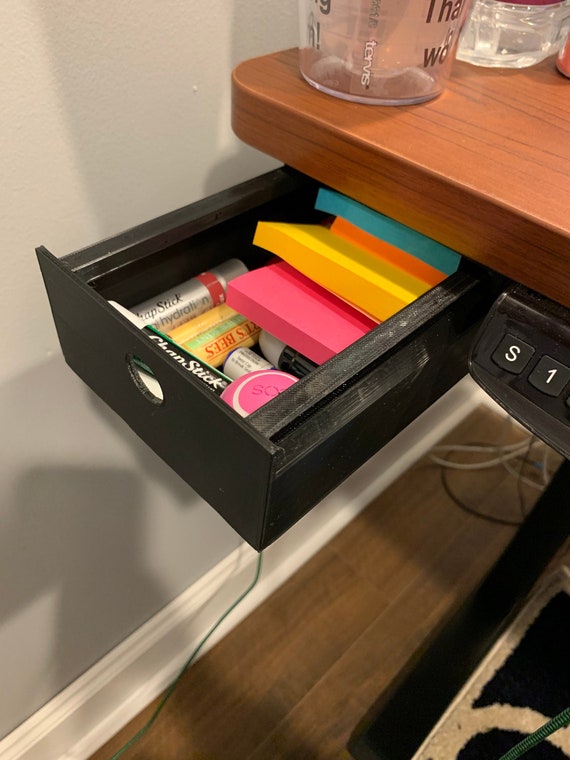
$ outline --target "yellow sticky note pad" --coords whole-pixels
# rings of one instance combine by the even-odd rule
[[[273,222],[258,222],[253,243],[275,254],[314,281],[379,320],[385,320],[428,290],[428,284],[384,262],[373,254],[332,233],[329,229],[321,226]]]

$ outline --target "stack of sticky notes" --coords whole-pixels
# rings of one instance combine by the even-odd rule
[[[427,284],[399,269],[382,261],[379,257],[336,235],[329,229],[321,226],[285,223],[259,222],[257,227],[253,243],[274,253],[316,283],[378,320],[384,320],[414,300],[430,288]]]
[[[385,320],[417,298],[457,269],[460,259],[458,254],[421,234],[346,197],[323,188],[317,196],[316,208],[336,216],[329,229],[320,225],[268,222],[259,222],[254,237],[255,244],[275,254],[311,280],[376,320]]]
[[[390,317],[456,271],[461,259],[456,252],[417,232],[341,194],[322,187],[317,196],[315,207],[329,216],[327,225],[260,221],[257,225],[253,243],[278,257],[269,264],[239,276],[228,284],[227,305],[285,344],[317,364],[321,364],[366,334],[378,323]]]
[[[289,346],[319,365],[341,351],[371,330],[377,323],[284,261],[276,261],[238,277],[228,283],[227,304],[240,313]]]
[[[413,257],[445,275],[450,275],[457,270],[461,257],[457,252],[418,232],[348,197],[327,188],[321,188],[318,192],[314,208],[345,220],[361,230]]]

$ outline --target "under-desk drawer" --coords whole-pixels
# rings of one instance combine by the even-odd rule
[[[257,220],[317,221],[321,215],[313,210],[317,186],[311,180],[287,169],[279,169],[59,259],[42,246],[37,252],[63,352],[70,367],[162,458],[231,524],[257,550],[271,543],[466,373],[466,357],[473,334],[501,287],[490,273],[463,261],[459,271],[313,371],[247,418],[242,418],[219,397],[162,352],[147,336],[107,302],[111,299],[129,307],[231,257],[241,258],[250,268],[264,264],[270,258],[251,243]],[[128,363],[135,355],[152,369],[163,391],[163,403],[154,403],[135,383]]]

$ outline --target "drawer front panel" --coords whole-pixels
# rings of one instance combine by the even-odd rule
[[[491,299],[483,296],[487,286],[477,277],[457,275],[444,300],[447,305],[430,319],[425,312],[431,312],[436,293],[428,294],[424,301],[402,311],[394,323],[409,323],[405,312],[415,310],[418,323],[411,334],[376,356],[368,368],[332,396],[328,402],[305,414],[303,424],[293,425],[273,437],[285,453],[277,468],[273,479],[265,532],[274,539],[286,530],[294,512],[297,520],[359,466],[402,430],[465,375],[465,359],[480,321],[488,311]],[[375,342],[391,328],[385,323],[371,335],[349,348],[339,360],[346,366],[356,365],[357,357],[372,353],[366,343]],[[417,311],[424,312],[425,322],[418,316]],[[313,501],[307,504],[309,494]]]
[[[135,327],[129,323],[88,286],[76,279],[63,263],[43,252],[40,256],[42,271],[51,300],[54,319],[66,361],[84,382],[104,401],[168,464],[252,544],[259,544],[274,453],[278,448],[238,418],[228,406],[191,378],[175,363],[167,361],[161,351]],[[133,382],[128,368],[127,356],[138,356],[153,370],[164,392],[164,403],[150,403]]]
[[[269,257],[251,244],[257,220],[317,221],[323,216],[312,209],[317,186],[305,177],[285,169],[273,172],[60,259],[39,247],[38,256],[64,356],[71,367],[130,427],[257,550],[266,547],[466,373],[466,359],[471,338],[503,283],[496,283],[489,273],[468,265],[245,419],[164,353],[107,302],[109,298],[129,307],[231,257],[241,258],[250,268],[264,264]],[[154,401],[134,383],[131,358],[136,356],[151,368],[162,389],[163,402]]]

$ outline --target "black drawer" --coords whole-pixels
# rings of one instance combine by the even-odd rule
[[[109,298],[129,307],[231,257],[241,258],[250,268],[265,262],[269,257],[250,243],[258,219],[316,221],[320,216],[313,208],[317,185],[307,178],[284,167],[153,220],[82,250],[57,259],[44,246],[36,249],[65,361],[139,436],[189,484],[256,550],[266,547],[468,372],[466,358],[473,335],[503,284],[490,273],[464,260],[459,271],[248,417],[242,418],[194,377],[172,361],[139,330],[106,302]],[[133,381],[128,361],[136,355],[154,372],[164,392],[164,403],[152,403]]]

